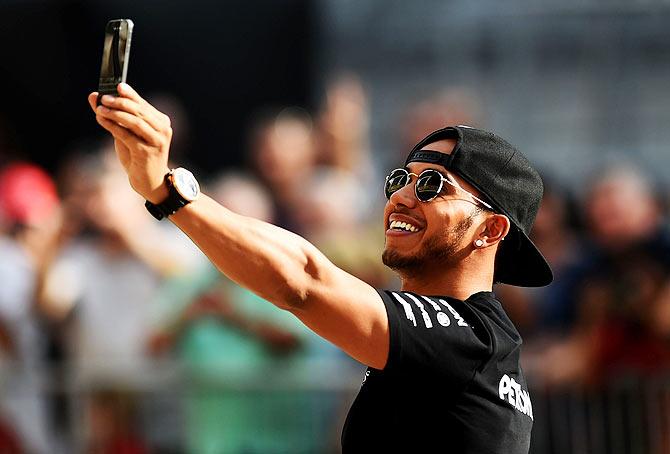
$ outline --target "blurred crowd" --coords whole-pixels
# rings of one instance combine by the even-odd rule
[[[171,452],[218,453],[302,453],[338,451],[338,425],[349,404],[341,393],[325,392],[342,384],[332,377],[355,375],[361,368],[288,315],[224,278],[172,224],[155,222],[129,187],[109,141],[78,144],[56,172],[49,173],[7,148],[0,153],[0,452],[49,453],[53,452],[122,453]],[[545,172],[546,194],[531,237],[554,268],[555,283],[536,289],[497,286],[495,290],[525,340],[524,368],[535,387],[595,389],[622,375],[651,376],[664,373],[670,364],[670,249],[665,190],[630,162],[607,163],[577,187],[568,187]],[[398,287],[393,274],[383,267],[382,186],[385,171],[400,164],[409,147],[428,132],[448,124],[487,125],[473,96],[455,88],[407,106],[394,132],[398,148],[388,152],[371,149],[367,93],[355,75],[342,75],[329,86],[319,109],[313,113],[295,106],[260,112],[248,132],[247,166],[219,173],[205,172],[204,191],[233,211],[274,223],[307,237],[336,264],[377,287]],[[163,97],[154,102],[174,118],[173,166],[188,166],[188,150],[183,149],[186,120],[177,100]],[[176,433],[152,436],[151,423]],[[145,396],[164,392],[161,408]]]

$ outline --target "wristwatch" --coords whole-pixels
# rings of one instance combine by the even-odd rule
[[[173,214],[184,206],[197,199],[200,193],[200,188],[197,180],[191,172],[183,168],[177,168],[172,170],[165,175],[165,183],[168,189],[169,195],[165,200],[158,204],[154,204],[148,201],[145,202],[145,207],[157,220],[161,220]]]

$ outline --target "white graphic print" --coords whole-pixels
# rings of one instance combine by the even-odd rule
[[[406,318],[412,322],[415,327],[417,326],[416,318],[415,317],[410,304],[405,301],[401,296],[394,292],[391,293],[402,306],[405,312]]]
[[[443,312],[438,312],[437,315],[437,320],[439,324],[446,327],[450,325],[450,320],[447,314]]]
[[[517,410],[533,419],[533,413],[532,406],[529,394],[526,390],[521,389],[521,385],[511,378],[506,374],[504,374],[499,383],[499,396],[504,402],[505,400]]]
[[[439,302],[446,306],[448,310],[449,310],[456,320],[458,326],[469,327],[469,326],[464,320],[453,308],[449,303],[442,299],[440,299]]]
[[[446,313],[442,312],[441,306],[428,297],[422,295],[422,298],[428,302],[433,308],[437,313],[436,317],[439,324],[447,328],[450,324],[450,319]]]
[[[370,370],[368,369],[367,369],[363,378],[362,383],[362,384],[366,384],[365,383],[370,374]]]
[[[441,311],[442,309],[439,305],[429,298],[425,296],[422,295],[422,298],[428,302],[434,309],[436,311]]]
[[[404,294],[412,300],[413,300],[419,309],[421,313],[426,327],[428,328],[432,328],[433,326],[432,322],[429,316],[423,305],[414,295],[407,293]]]

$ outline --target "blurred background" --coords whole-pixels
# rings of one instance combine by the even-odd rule
[[[219,275],[179,231],[150,217],[117,165],[111,144],[92,116],[85,98],[97,85],[105,22],[113,18],[132,18],[135,26],[127,81],[173,120],[172,164],[194,170],[208,193],[235,211],[275,223],[307,237],[340,266],[378,287],[394,288],[399,284],[381,264],[383,177],[425,133],[448,124],[467,124],[492,130],[519,147],[544,174],[546,193],[532,236],[553,267],[557,280],[546,288],[528,289],[500,286],[494,289],[525,339],[523,363],[532,391],[535,421],[531,453],[670,453],[670,237],[668,230],[670,148],[670,2],[663,0],[550,2],[334,0],[115,0],[3,0],[0,4],[0,88],[0,453],[338,453],[342,422],[363,377],[363,367],[305,329],[297,321]]]

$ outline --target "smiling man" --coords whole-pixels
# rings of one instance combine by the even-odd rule
[[[168,218],[185,232],[225,275],[279,307],[294,314],[311,329],[369,367],[360,392],[349,413],[342,437],[343,452],[390,452],[527,453],[533,417],[532,405],[519,361],[521,338],[492,292],[494,281],[525,286],[544,286],[553,280],[550,267],[527,236],[539,207],[543,186],[537,173],[516,149],[492,133],[461,126],[445,128],[431,134],[410,151],[405,167],[391,171],[384,186],[388,200],[383,217],[387,240],[382,260],[402,278],[402,291],[378,290],[338,268],[306,240],[281,228],[233,213],[200,192],[194,176],[184,169],[168,169],[168,152],[172,132],[169,119],[146,102],[128,85],[120,84],[118,97],[102,96],[102,106],[96,107],[97,92],[88,97],[99,124],[114,136],[117,154],[128,174],[131,186],[147,200],[147,210],[158,219]]]

